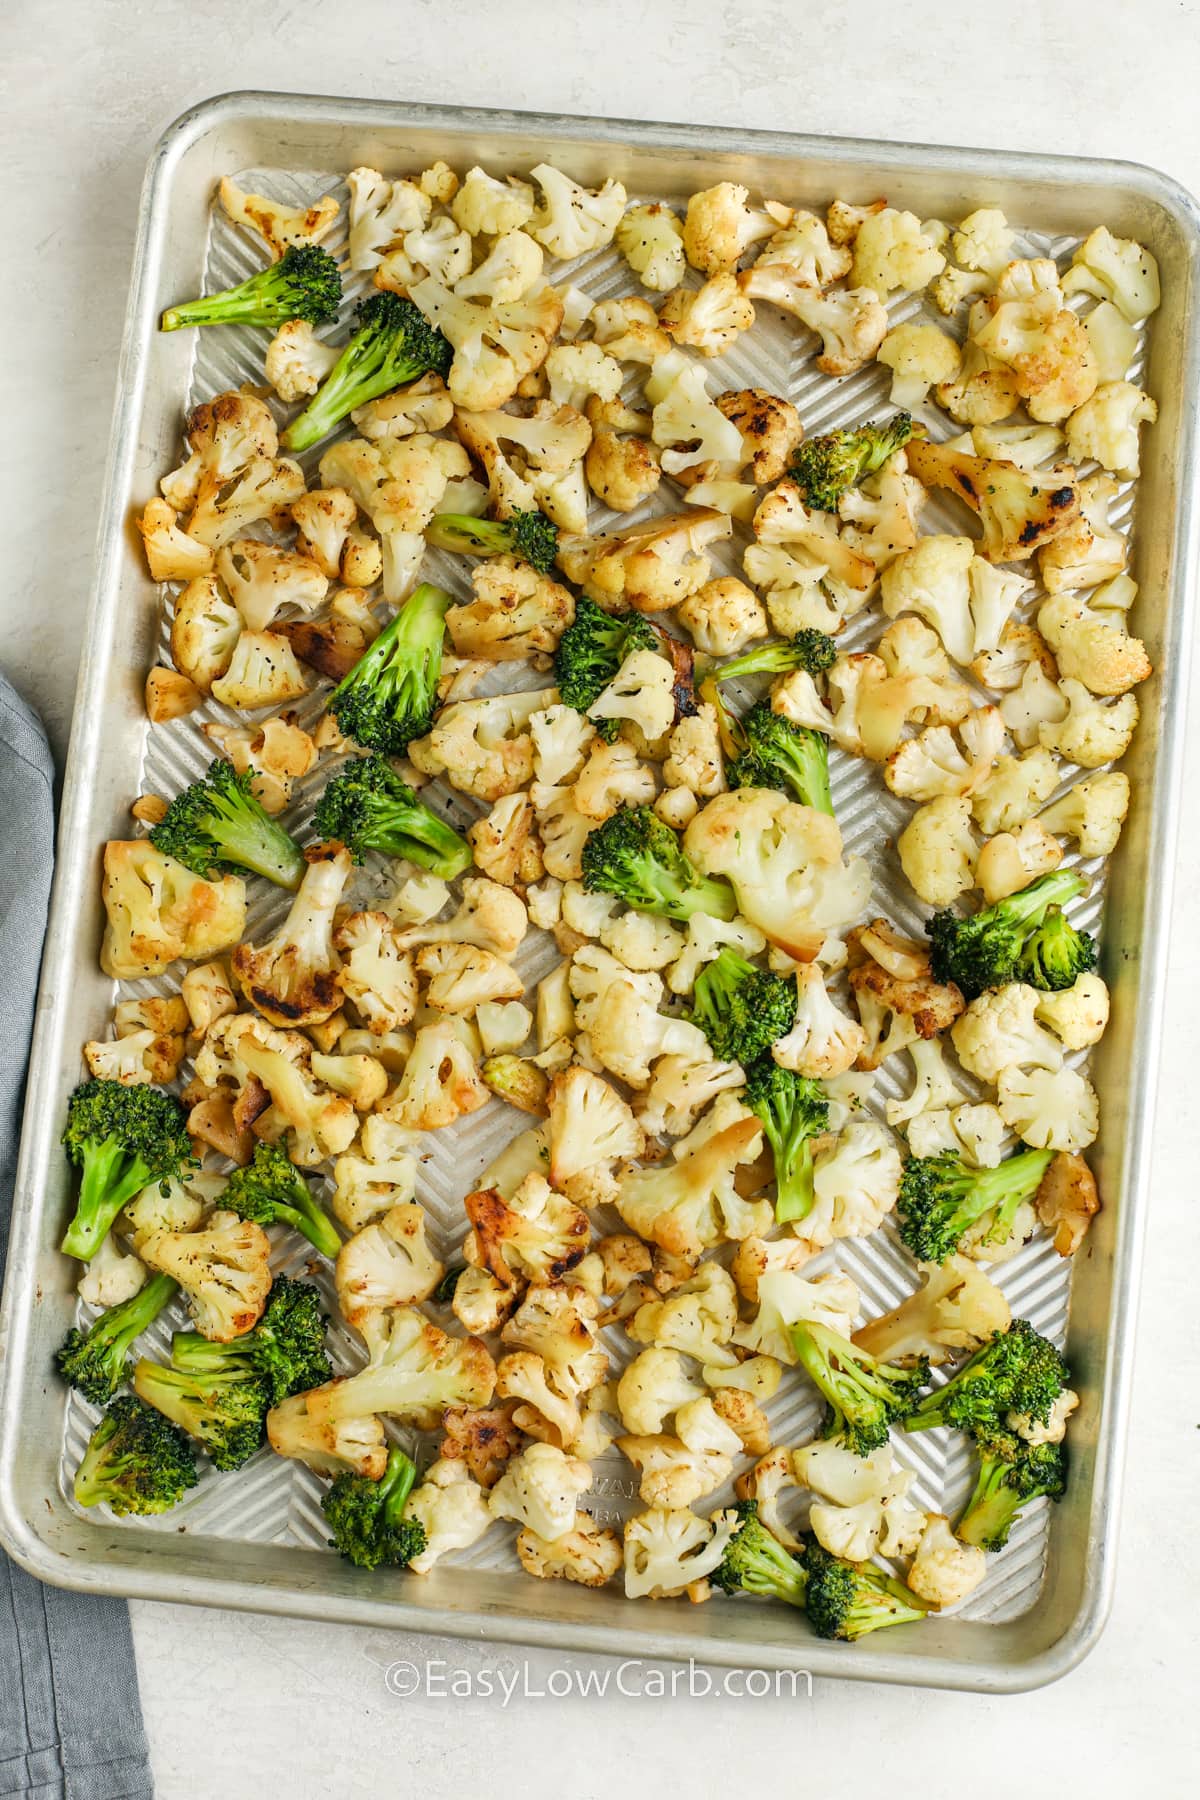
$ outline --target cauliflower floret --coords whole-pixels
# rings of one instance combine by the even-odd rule
[[[1052,1030],[1068,1050],[1079,1050],[1087,1048],[1098,1042],[1106,1029],[1109,1015],[1109,992],[1102,978],[1093,972],[1085,972],[1077,977],[1071,987],[1060,991],[1038,994],[1037,1018]]]
[[[749,456],[749,473],[755,483],[761,485],[776,481],[784,475],[793,450],[803,437],[803,430],[798,413],[790,402],[761,388],[750,388],[742,390],[729,390],[715,397],[717,406],[738,429],[743,441],[743,454]]]
[[[1061,798],[1039,815],[1039,823],[1046,829],[1076,838],[1081,855],[1086,857],[1107,856],[1115,850],[1129,805],[1130,791],[1128,777],[1118,771],[1083,778]]]
[[[847,1338],[861,1307],[859,1291],[850,1277],[837,1271],[827,1271],[808,1280],[799,1270],[783,1269],[761,1273],[757,1279],[758,1309],[754,1317],[735,1326],[731,1341],[752,1351],[767,1354],[790,1366],[798,1361],[791,1336],[791,1328],[800,1322],[815,1322]]]
[[[655,1062],[649,1086],[637,1097],[636,1112],[641,1125],[651,1135],[676,1137],[691,1130],[702,1110],[720,1094],[744,1086],[744,1072],[739,1064],[677,1054],[660,1056]]]
[[[418,1029],[401,1080],[379,1109],[380,1116],[411,1131],[440,1129],[481,1108],[489,1096],[458,1022],[451,1018]]]
[[[892,1134],[874,1120],[853,1120],[829,1143],[817,1151],[814,1160],[815,1205],[805,1219],[792,1222],[794,1235],[817,1250],[840,1238],[869,1236],[897,1203],[901,1173],[901,1158]]]
[[[909,322],[889,330],[877,353],[877,361],[893,371],[890,397],[892,404],[905,410],[911,410],[924,402],[931,387],[953,381],[958,375],[962,358],[960,347],[948,333],[931,323]]]
[[[1100,1209],[1100,1201],[1094,1176],[1080,1155],[1059,1153],[1052,1160],[1044,1175],[1035,1199],[1037,1220],[1052,1234],[1054,1250],[1062,1257],[1072,1256],[1081,1245],[1093,1219]]]
[[[585,413],[594,433],[584,461],[586,479],[593,493],[615,512],[634,511],[659,485],[661,472],[656,449],[648,443],[652,422],[649,414],[639,412],[618,400],[602,401],[594,395],[585,402]]]
[[[919,1597],[940,1609],[957,1605],[969,1597],[984,1579],[987,1571],[986,1553],[982,1549],[962,1543],[954,1536],[947,1518],[940,1514],[931,1514],[907,1576],[908,1585]]]
[[[456,295],[472,299],[484,298],[495,304],[504,304],[519,300],[538,282],[542,274],[544,257],[540,246],[524,231],[516,229],[497,237],[486,257],[469,273],[464,273],[453,283]]]
[[[78,1285],[78,1296],[90,1306],[106,1310],[133,1298],[144,1287],[148,1271],[138,1255],[123,1252],[110,1231],[104,1238],[88,1263],[84,1274]]]
[[[334,945],[343,960],[337,978],[340,991],[351,1003],[371,1032],[379,1035],[396,1030],[410,1022],[417,1007],[417,983],[411,958],[399,950],[394,939],[392,922],[385,912],[354,912],[334,932]]]
[[[769,238],[758,259],[758,266],[784,265],[801,284],[823,289],[848,274],[852,263],[852,254],[849,249],[832,241],[824,223],[814,214],[800,210],[792,214],[787,223]]]
[[[622,1565],[622,1542],[617,1532],[594,1525],[583,1515],[577,1515],[574,1527],[554,1540],[547,1540],[526,1528],[519,1532],[516,1541],[517,1555],[525,1572],[540,1579],[564,1579],[591,1588],[604,1587]]]
[[[1143,422],[1154,422],[1158,415],[1157,403],[1133,383],[1120,380],[1103,384],[1068,418],[1066,426],[1068,451],[1075,461],[1094,460],[1123,480],[1136,478],[1140,472],[1139,427]]]
[[[627,297],[602,302],[594,306],[590,316],[594,340],[620,361],[649,365],[672,348],[670,340],[658,324],[653,305],[641,297]]]
[[[732,533],[732,519],[717,511],[696,507],[684,513],[651,518],[619,532],[560,539],[558,563],[569,579],[582,587],[586,595],[609,611],[635,610],[654,613],[676,605],[707,582],[712,568],[705,546]]]
[[[1053,595],[1069,590],[1094,586],[1118,577],[1124,570],[1128,553],[1127,540],[1108,521],[1108,507],[1118,491],[1116,481],[1104,476],[1091,476],[1080,482],[1081,517],[1041,551],[1040,568],[1047,592]]]
[[[759,585],[782,586],[788,571],[761,563],[761,545],[785,549],[792,565],[791,579],[801,586],[824,582],[831,598],[845,614],[859,610],[873,587],[878,573],[871,558],[853,546],[832,515],[805,506],[797,484],[787,479],[762,501],[752,524],[758,544],[746,552],[746,570]]]
[[[424,1003],[435,1011],[469,1015],[482,1002],[517,998],[523,991],[522,979],[504,960],[488,950],[476,946],[440,943],[426,946],[417,953],[416,964],[419,971],[428,981]]]
[[[619,739],[611,745],[600,739],[592,742],[587,762],[576,779],[572,792],[573,806],[585,817],[593,821],[604,821],[624,806],[637,806],[652,801],[658,788],[653,771],[642,764],[633,746]]]
[[[626,203],[626,192],[622,184],[609,177],[598,191],[588,191],[561,171],[545,163],[539,163],[529,172],[541,189],[541,200],[529,223],[530,232],[557,258],[567,260],[602,248],[611,242]]]
[[[555,689],[535,689],[519,693],[495,695],[483,699],[455,702],[442,708],[429,735],[410,744],[408,753],[416,768],[427,775],[445,774],[453,786],[489,803],[527,786],[534,772],[534,753],[530,727],[532,715],[550,706],[558,697]]]
[[[917,1157],[935,1156],[947,1151],[962,1157],[969,1167],[995,1168],[1002,1159],[1008,1130],[997,1108],[989,1103],[936,1110],[920,1114],[910,1122],[907,1133],[910,1152]]]
[[[885,780],[892,793],[923,802],[945,795],[968,795],[988,777],[1004,742],[1004,724],[1000,712],[991,706],[975,708],[959,726],[957,742],[950,726],[929,727],[894,751],[885,764]]]
[[[1055,655],[1061,676],[1081,682],[1091,693],[1104,696],[1119,696],[1149,677],[1153,670],[1143,642],[1092,610],[1086,601],[1071,593],[1061,593],[1044,602],[1038,613],[1038,628]]]
[[[1053,665],[1050,674],[1041,659],[1031,659],[1025,666],[1018,683],[1006,693],[1000,707],[1001,716],[1007,729],[1020,748],[1029,749],[1038,744],[1042,725],[1057,725],[1067,716],[1067,703],[1056,684],[1057,666]],[[1047,648],[1046,657],[1053,661]]]
[[[1011,833],[1005,832],[989,840],[980,851],[975,870],[975,879],[986,904],[990,905],[1025,888],[1034,879],[1055,869],[1062,860],[1062,847],[1037,821],[1029,820]]]
[[[1014,372],[1018,392],[1033,419],[1040,422],[1059,422],[1092,397],[1098,377],[1090,340],[1081,320],[1062,302],[1060,293],[1052,289],[1028,298],[995,298],[981,304],[978,324],[972,311],[972,339],[989,356],[994,356]]]
[[[669,1252],[695,1260],[707,1246],[763,1233],[770,1222],[771,1210],[767,1201],[745,1202],[737,1192],[734,1178],[739,1167],[754,1160],[762,1146],[761,1126],[755,1117],[744,1116],[676,1159],[675,1163],[622,1171],[615,1207],[627,1227]],[[711,1355],[709,1361],[731,1360]]]
[[[997,1078],[998,1107],[1005,1122],[1032,1148],[1069,1152],[1079,1152],[1095,1140],[1099,1127],[1098,1100],[1090,1083],[1076,1071],[1065,1067],[1056,1069],[1008,1067]]]
[[[1128,320],[1136,324],[1155,311],[1160,303],[1160,286],[1157,262],[1151,253],[1133,240],[1117,238],[1104,226],[1095,229],[1074,254],[1071,267],[1062,278],[1063,293],[1085,292],[1115,303]]]
[[[864,285],[825,294],[800,282],[784,266],[756,264],[739,276],[739,287],[748,298],[763,300],[796,317],[823,340],[815,366],[824,373],[837,377],[852,374],[874,358],[888,331],[888,313],[872,287]]]
[[[173,1277],[187,1295],[196,1329],[210,1341],[229,1342],[250,1330],[261,1317],[272,1282],[269,1264],[270,1243],[262,1227],[227,1211],[216,1211],[201,1230],[186,1232],[155,1231],[139,1243],[139,1256],[148,1267]]]
[[[351,269],[365,271],[375,270],[384,255],[408,233],[420,229],[428,222],[432,208],[431,201],[416,182],[404,179],[389,181],[378,171],[365,166],[350,171],[346,178],[349,191],[349,256]]]
[[[966,1071],[991,1084],[998,1081],[1006,1069],[1038,1067],[1052,1072],[1062,1067],[1063,1053],[1056,1039],[1037,1022],[1038,990],[1021,983],[1013,983],[981,995],[971,1003],[953,1026],[951,1034],[956,1052]]]
[[[766,949],[766,938],[756,927],[739,918],[725,922],[697,912],[688,920],[686,949],[668,973],[668,984],[672,993],[683,995],[691,993],[697,974],[706,963],[715,959],[725,945],[730,945],[747,957],[755,957]]]
[[[949,1107],[963,1102],[968,1098],[945,1061],[941,1038],[919,1040],[906,1048],[914,1067],[913,1088],[904,1099],[888,1100],[885,1107],[887,1121],[893,1128],[906,1126],[922,1113]]]
[[[1016,831],[1028,821],[1058,784],[1059,776],[1058,765],[1050,752],[1039,747],[1030,750],[1021,757],[1003,756],[997,758],[991,773],[970,797],[969,807],[979,828],[986,834]]]
[[[435,433],[445,428],[453,418],[454,406],[440,376],[428,373],[417,381],[383,395],[353,410],[350,417],[360,436],[370,441],[411,436],[416,433]]]
[[[267,1439],[273,1451],[279,1456],[300,1461],[319,1475],[334,1476],[348,1471],[373,1481],[381,1480],[386,1470],[388,1447],[381,1419],[370,1416],[321,1425],[310,1418],[307,1409],[307,1394],[301,1393],[285,1399],[268,1412],[266,1420]]]
[[[1059,691],[1067,707],[1066,715],[1059,722],[1042,722],[1037,735],[1042,746],[1085,768],[1095,768],[1122,757],[1129,745],[1139,718],[1139,704],[1131,692],[1109,704],[1092,695],[1080,681],[1067,677],[1060,682]]]
[[[283,401],[294,404],[315,394],[339,358],[340,350],[323,342],[306,320],[295,319],[282,324],[268,345],[265,355],[265,373],[267,381]]]
[[[624,1535],[625,1591],[627,1598],[670,1598],[686,1593],[695,1601],[707,1599],[709,1591],[706,1579],[719,1565],[739,1522],[737,1513],[719,1514],[716,1521],[705,1521],[686,1508],[674,1510],[652,1509],[627,1520]]]
[[[477,165],[468,170],[450,204],[450,211],[457,224],[471,235],[500,236],[525,225],[532,216],[535,204],[533,190],[530,185],[511,176],[503,180],[493,177]]]
[[[191,580],[175,600],[170,639],[172,660],[177,670],[186,677],[203,693],[211,691],[214,681],[227,673],[244,624],[236,606],[215,574],[204,574]]]
[[[374,1112],[363,1123],[359,1154],[348,1153],[337,1157],[333,1172],[335,1187],[331,1206],[336,1218],[352,1232],[359,1232],[399,1206],[412,1201],[415,1195],[417,1164],[411,1148],[416,1138]]]
[[[283,705],[303,697],[309,690],[309,682],[300,667],[288,638],[276,632],[244,630],[238,638],[227,670],[210,684],[214,698],[238,710],[252,710]]]
[[[309,1417],[324,1422],[382,1412],[422,1429],[434,1429],[448,1403],[485,1407],[492,1399],[495,1381],[495,1365],[484,1345],[476,1339],[450,1336],[426,1319],[415,1307],[403,1307],[365,1315],[360,1330],[367,1347],[368,1363],[354,1374],[339,1378],[308,1394]]]
[[[629,1433],[639,1436],[659,1435],[665,1429],[667,1421],[681,1408],[703,1397],[703,1390],[687,1373],[684,1357],[675,1349],[654,1345],[643,1350],[629,1363],[618,1381],[616,1403],[621,1419]]]
[[[853,1561],[868,1561],[877,1551],[890,1556],[909,1554],[915,1549],[925,1527],[925,1514],[914,1508],[905,1498],[915,1476],[896,1465],[887,1446],[863,1458],[837,1442],[819,1441],[793,1451],[793,1465],[797,1478],[820,1497],[810,1508],[810,1526],[820,1545],[832,1554]]]
[[[855,237],[853,259],[849,279],[853,288],[871,288],[883,300],[896,290],[908,292],[922,289],[945,269],[946,259],[931,238],[926,235],[917,216],[909,212],[887,207],[864,218]]]
[[[136,523],[142,542],[151,579],[157,582],[172,581],[190,581],[208,574],[213,566],[213,552],[210,546],[190,537],[180,528],[173,508],[164,500],[156,498],[149,501]]]
[[[601,1077],[577,1065],[556,1076],[549,1087],[548,1106],[550,1157],[548,1173],[551,1184],[561,1190],[571,1177],[600,1165],[607,1167],[616,1159],[640,1156],[644,1143],[644,1137],[627,1102]]]
[[[616,674],[589,710],[591,720],[627,721],[637,726],[647,741],[653,743],[669,730],[675,718],[675,677],[673,664],[655,651],[635,650],[625,658]]]
[[[496,662],[522,659],[532,654],[552,652],[574,615],[574,599],[568,590],[515,556],[505,555],[488,559],[474,567],[471,577],[475,597],[470,603],[451,606],[446,615],[446,626],[457,653]]]
[[[704,701],[695,713],[683,717],[670,733],[667,759],[662,769],[667,787],[685,787],[695,795],[709,797],[725,790],[726,786],[716,707]]]
[[[600,1064],[633,1088],[646,1088],[651,1078],[651,1064],[664,1055],[684,1055],[694,1062],[707,1055],[707,1042],[702,1031],[691,1023],[659,1013],[636,987],[637,976],[622,968],[622,978],[606,988],[603,1008],[586,1022],[581,1011],[578,1017],[587,1030],[592,1054]]]
[[[675,476],[699,464],[724,463],[740,464],[743,453],[742,437],[736,426],[721,412],[709,394],[704,366],[675,348],[655,361],[645,386],[645,396],[652,406],[652,438],[662,450],[661,464],[666,472]]]
[[[429,1467],[420,1483],[410,1495],[405,1507],[405,1518],[419,1522],[426,1532],[426,1546],[408,1564],[410,1571],[419,1575],[428,1572],[441,1557],[452,1551],[470,1547],[482,1537],[494,1520],[485,1492],[473,1478],[462,1460],[441,1458]]]
[[[953,234],[952,247],[956,259],[965,269],[982,271],[992,276],[998,276],[1010,259],[1013,233],[1002,209],[985,207],[976,210],[963,219]]]
[[[936,1366],[957,1352],[974,1352],[999,1332],[1007,1331],[1012,1317],[1005,1297],[972,1260],[953,1254],[941,1265],[924,1269],[922,1285],[896,1308],[873,1319],[854,1334],[854,1343],[881,1361],[909,1364],[925,1357]]]
[[[753,304],[740,289],[735,274],[727,269],[711,274],[699,289],[679,288],[669,295],[659,311],[659,323],[676,344],[693,348],[708,357],[721,355],[732,347],[740,335],[753,325],[755,316]]]
[[[1096,363],[1099,380],[1101,384],[1123,380],[1137,351],[1138,337],[1134,326],[1128,322],[1118,307],[1107,301],[1101,301],[1083,320]]]
[[[807,1078],[824,1078],[841,1074],[852,1066],[865,1045],[865,1034],[859,1024],[840,1010],[829,995],[820,966],[812,963],[799,965],[795,971],[796,999],[795,1019],[790,1031],[773,1044],[771,1053],[776,1063]]]
[[[682,221],[668,206],[655,203],[634,205],[626,211],[616,227],[615,236],[617,247],[643,286],[653,291],[664,292],[676,287],[683,278],[686,262]]]
[[[438,327],[453,345],[455,353],[446,381],[454,403],[475,412],[500,407],[513,396],[520,382],[542,366],[562,319],[563,302],[555,289],[544,285],[512,302],[495,304],[464,298],[430,275],[412,284],[409,295],[430,323]]]
[[[506,1203],[496,1188],[481,1189],[467,1196],[463,1204],[473,1229],[464,1250],[468,1262],[487,1267],[498,1281],[511,1288],[518,1279],[543,1283],[560,1280],[583,1259],[591,1232],[585,1212],[552,1190],[539,1173],[531,1173],[521,1180]]]
[[[976,845],[970,828],[972,800],[964,796],[944,795],[917,809],[896,844],[904,874],[919,898],[933,907],[946,907],[972,887]]]
[[[253,232],[269,247],[273,260],[278,261],[289,246],[317,243],[329,233],[338,217],[340,210],[339,202],[330,194],[307,206],[288,207],[261,195],[244,192],[230,177],[223,177],[217,189],[220,205],[232,222]]]
[[[240,877],[227,875],[215,882],[204,880],[144,840],[110,841],[104,847],[102,893],[106,922],[100,954],[101,969],[115,980],[135,980],[162,974],[177,957],[196,962],[236,944],[245,929],[246,888]]]
[[[765,610],[752,590],[736,578],[723,577],[708,582],[678,606],[676,616],[689,632],[696,647],[709,655],[726,656],[741,650],[752,641],[766,636],[768,628]]]
[[[798,1553],[803,1547],[796,1535],[788,1527],[779,1511],[781,1496],[786,1489],[795,1489],[800,1485],[793,1469],[791,1452],[781,1447],[761,1457],[751,1470],[739,1477],[735,1483],[735,1493],[743,1500],[753,1499],[757,1502],[759,1518],[785,1548]]]
[[[553,1444],[535,1442],[510,1461],[488,1497],[488,1508],[494,1518],[513,1520],[542,1538],[556,1539],[571,1529],[575,1522],[577,1498],[592,1485],[592,1472],[587,1462],[568,1456]]]
[[[734,266],[753,244],[771,236],[777,228],[777,222],[769,212],[755,212],[748,205],[748,189],[733,182],[721,182],[711,188],[694,193],[689,199],[683,231],[683,242],[688,262],[703,274],[711,274]]]
[[[993,564],[1026,560],[1079,516],[1081,495],[1069,469],[1028,473],[1005,459],[974,456],[928,440],[912,439],[905,450],[910,472],[927,487],[945,488],[957,494],[980,518],[983,531],[982,553]]]
[[[381,1220],[366,1226],[343,1245],[336,1262],[335,1278],[339,1307],[347,1323],[357,1328],[370,1312],[428,1299],[445,1273],[444,1265],[435,1257],[425,1238],[426,1217],[423,1209],[415,1203],[401,1203],[390,1208]]]
[[[640,1496],[649,1506],[666,1509],[688,1507],[695,1501],[711,1494],[727,1480],[734,1466],[730,1454],[709,1448],[693,1449],[674,1437],[660,1436],[651,1437],[623,1436],[616,1439],[617,1447],[641,1474]]]
[[[254,1007],[275,1025],[317,1024],[331,1017],[342,1001],[338,980],[340,958],[333,944],[334,916],[353,867],[349,853],[340,845],[319,847],[310,852],[308,866],[286,919],[274,936],[260,947],[246,941],[238,945],[230,959],[233,976]]]

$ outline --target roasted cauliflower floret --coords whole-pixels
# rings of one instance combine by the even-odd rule
[[[202,1229],[190,1232],[155,1231],[139,1243],[139,1255],[146,1266],[173,1277],[186,1294],[197,1330],[212,1342],[229,1342],[253,1328],[264,1310],[272,1279],[269,1266],[270,1243],[263,1228],[230,1212],[216,1211]]]
[[[1104,383],[1072,413],[1066,424],[1068,451],[1077,462],[1092,459],[1122,479],[1135,479],[1140,471],[1139,428],[1142,423],[1156,421],[1158,414],[1157,403],[1142,390],[1127,380]]]
[[[735,183],[724,182],[693,194],[689,199],[683,231],[683,243],[688,262],[703,274],[712,274],[734,266],[754,243],[771,236],[777,228],[777,222],[768,212],[755,212],[748,206],[749,190]]]
[[[196,962],[228,948],[240,938],[245,927],[246,885],[238,876],[227,875],[215,882],[204,880],[144,840],[109,841],[104,848],[102,895],[107,920],[99,960],[105,973],[118,980],[141,979],[162,973],[178,958]]]
[[[342,1000],[338,979],[340,958],[334,947],[334,915],[352,868],[349,853],[339,844],[310,852],[307,869],[286,920],[274,937],[259,948],[250,943],[239,944],[230,959],[233,975],[254,1007],[276,1025],[316,1024],[331,1017]]]

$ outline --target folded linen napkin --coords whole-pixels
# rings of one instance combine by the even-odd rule
[[[0,1796],[31,1795],[37,1800],[152,1800],[153,1792],[127,1607],[123,1601],[46,1588],[0,1553]],[[54,768],[41,723],[0,673],[0,992],[6,996],[5,1028],[0,1034],[0,1270],[2,1274],[12,1203],[24,1081],[53,862],[54,832]]]

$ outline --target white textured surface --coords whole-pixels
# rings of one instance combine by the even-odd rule
[[[423,5],[347,4],[338,9],[265,0],[249,12],[220,0],[148,10],[130,0],[45,0],[6,10],[0,33],[7,199],[23,255],[4,286],[6,341],[27,346],[11,363],[3,490],[9,498],[10,591],[0,606],[0,660],[44,711],[61,749],[69,713],[138,186],[148,148],[167,119],[212,91],[257,85],[961,141],[1122,156],[1154,163],[1200,187],[1200,135],[1190,91],[1200,30],[1191,4],[1105,5],[1010,6],[1002,33],[948,28],[944,8],[860,6],[744,4],[734,22],[711,0],[660,0],[650,8],[610,0],[607,31],[575,43],[565,24],[593,10],[514,0],[503,10],[463,0],[450,11]],[[1178,875],[1176,976],[1171,1006],[1124,1541],[1114,1620],[1094,1657],[1055,1691],[1006,1702],[820,1684],[813,1700],[677,1699],[670,1711],[630,1699],[461,1702],[390,1695],[382,1671],[402,1659],[504,1671],[522,1652],[146,1605],[135,1609],[140,1668],[161,1796],[253,1794],[279,1770],[297,1797],[372,1794],[400,1745],[404,1780],[440,1797],[519,1766],[527,1791],[655,1791],[668,1773],[706,1793],[803,1763],[805,1783],[846,1792],[846,1735],[872,1705],[871,1733],[905,1751],[936,1739],[944,1772],[921,1782],[934,1799],[957,1789],[966,1762],[975,1795],[1009,1792],[1004,1763],[1015,1740],[1036,1792],[1050,1792],[1086,1755],[1093,1792],[1114,1795],[1141,1773],[1180,1793],[1198,1744],[1194,1711],[1176,1705],[1195,1673],[1196,1552],[1184,1533],[1199,1473],[1194,1403],[1179,1399],[1199,1372],[1185,1284],[1197,1244],[1189,1197],[1196,1109],[1169,1069],[1188,1054],[1200,967],[1184,948],[1195,927],[1200,854],[1186,833]],[[531,1655],[529,1686],[543,1686],[554,1657]]]

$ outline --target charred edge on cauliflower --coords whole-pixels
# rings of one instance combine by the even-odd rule
[[[75,1476],[73,1490],[76,1501],[87,1508],[104,1502],[118,1515],[162,1513],[173,1507],[198,1480],[194,1455],[185,1435],[157,1412],[130,1395],[115,1398],[92,1435]]]
[[[811,1139],[828,1130],[829,1102],[819,1082],[778,1066],[768,1055],[757,1059],[748,1070],[744,1101],[761,1122],[773,1155],[776,1184],[775,1218],[780,1224],[804,1219],[812,1209],[814,1197]]]
[[[955,1251],[966,1232],[990,1211],[996,1214],[987,1241],[1002,1244],[1011,1234],[1018,1208],[1034,1197],[1054,1154],[1051,1150],[1024,1149],[989,1169],[970,1168],[957,1153],[945,1152],[933,1157],[908,1159],[902,1176],[898,1204],[901,1239],[918,1262],[941,1263]]]
[[[731,728],[740,752],[727,763],[726,774],[730,787],[778,788],[800,803],[833,817],[829,772],[828,741],[820,732],[793,723],[761,702]]]
[[[327,705],[343,733],[367,749],[386,755],[402,755],[411,741],[428,731],[436,706],[437,685],[440,674],[446,615],[452,596],[429,584],[421,584],[331,694]]]
[[[286,830],[266,813],[251,789],[256,774],[252,768],[239,774],[229,762],[217,758],[202,778],[175,796],[161,822],[150,831],[150,841],[165,854],[170,855],[204,879],[219,874],[249,870],[292,892],[298,888],[306,867],[302,851]]]
[[[322,839],[341,841],[360,864],[369,850],[408,860],[450,881],[471,865],[472,849],[461,836],[418,798],[383,757],[373,754],[350,762],[327,786],[314,814],[314,828]]]
[[[56,1365],[63,1378],[95,1405],[104,1405],[115,1393],[125,1379],[127,1354],[135,1339],[152,1324],[179,1289],[174,1278],[161,1273],[152,1276],[138,1292],[129,1299],[106,1310],[85,1330],[69,1329],[56,1355]]]
[[[701,876],[684,853],[677,834],[660,820],[648,805],[621,809],[588,835],[581,854],[583,882],[587,890],[609,892],[633,908],[684,921],[698,912],[727,922],[737,911],[734,890],[723,880]]]
[[[887,1442],[890,1423],[911,1411],[919,1390],[928,1379],[929,1365],[926,1357],[911,1368],[882,1363],[841,1335],[812,1321],[790,1327],[790,1335],[798,1360],[829,1403],[822,1435],[841,1439],[856,1454],[867,1455]]]
[[[324,1256],[334,1259],[341,1249],[341,1238],[307,1183],[279,1145],[258,1142],[251,1163],[232,1171],[221,1197],[221,1205],[241,1217],[265,1227],[275,1223],[283,1223],[297,1230]]]
[[[539,510],[517,510],[505,520],[483,519],[464,514],[440,513],[433,518],[425,533],[427,542],[434,547],[450,553],[487,557],[505,554],[516,555],[543,574],[548,574],[553,565],[557,551],[558,527]]]
[[[86,1261],[95,1255],[122,1207],[143,1189],[156,1182],[163,1186],[197,1164],[187,1134],[185,1113],[173,1096],[145,1083],[126,1086],[115,1080],[95,1079],[82,1084],[73,1092],[61,1141],[71,1162],[83,1171],[77,1209],[60,1246],[64,1254]]]
[[[1059,871],[1042,876],[1023,889],[965,919],[948,909],[936,912],[926,925],[934,977],[938,982],[954,982],[969,1000],[986,990],[1020,979],[1045,991],[1066,988],[1096,963],[1096,945],[1091,936],[1072,927],[1061,914],[1061,907],[1087,889],[1087,880],[1076,872]]]
[[[799,488],[806,504],[819,510],[835,512],[842,493],[876,471],[898,450],[908,442],[913,433],[913,423],[909,413],[901,412],[881,423],[871,422],[857,428],[841,428],[803,441],[794,452],[789,473]]]
[[[357,326],[327,378],[307,406],[282,434],[281,442],[290,451],[303,451],[330,434],[351,411],[430,372],[445,376],[453,356],[452,346],[439,330],[429,324],[412,301],[387,291],[373,294],[358,305],[355,316]]]
[[[329,1545],[356,1566],[370,1571],[383,1565],[405,1566],[426,1547],[426,1532],[419,1520],[403,1518],[404,1509],[418,1473],[412,1460],[397,1446],[390,1450],[385,1473],[379,1481],[348,1473],[338,1476],[320,1502],[332,1534]]]
[[[985,1439],[1005,1429],[1004,1421],[1010,1410],[1045,1425],[1069,1378],[1069,1369],[1057,1348],[1024,1320],[1018,1318],[1005,1332],[998,1332],[942,1385],[925,1396],[901,1421],[906,1430],[914,1431],[950,1425]]]
[[[273,328],[298,318],[314,326],[336,319],[342,296],[341,276],[334,258],[322,247],[311,245],[290,245],[280,260],[234,287],[169,308],[162,315],[160,328],[164,331],[224,324],[237,324]]]
[[[771,1045],[791,1029],[796,1013],[796,981],[759,968],[728,945],[702,969],[695,981],[690,1019],[702,1029],[719,1060],[740,1062],[745,1068],[770,1050]]]
[[[172,1366],[195,1376],[250,1371],[268,1386],[272,1406],[293,1395],[323,1384],[331,1377],[332,1367],[325,1345],[325,1316],[317,1287],[286,1277],[275,1278],[262,1316],[253,1330],[229,1342],[215,1343],[194,1332],[175,1333],[172,1342]]]
[[[829,1554],[811,1537],[805,1544],[803,1559],[807,1577],[806,1614],[819,1637],[852,1641],[875,1630],[924,1619],[930,1606],[899,1580],[870,1565],[855,1565]]]
[[[635,612],[615,618],[585,596],[577,597],[574,620],[561,637],[554,659],[555,675],[562,701],[585,715],[617,673],[625,658],[637,651],[656,651],[662,649],[659,632],[645,617]],[[596,721],[597,730],[606,741],[614,741],[620,728],[618,719]]]

